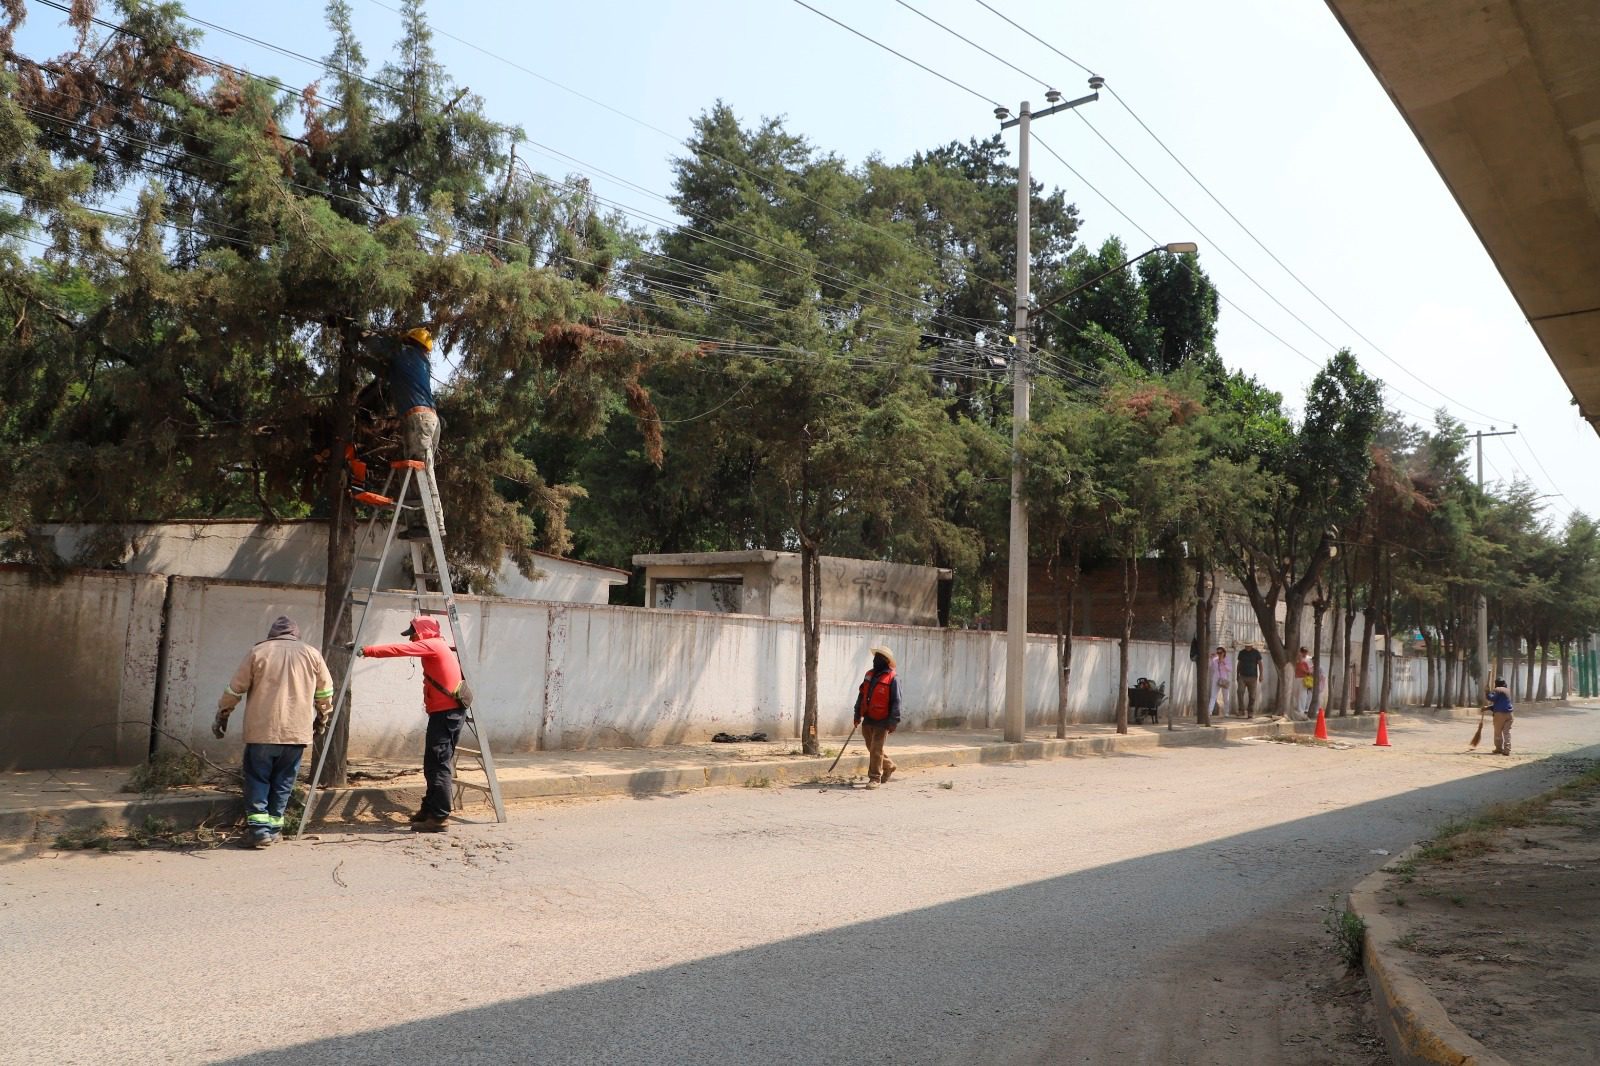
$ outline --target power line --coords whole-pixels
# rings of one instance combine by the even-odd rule
[[[1376,354],[1457,408],[1490,419],[1495,416],[1456,399],[1391,355],[1356,327],[1295,272],[1242,221],[1142,118],[1114,87],[1106,84],[1107,90],[1117,102],[1152,139],[1227,216],[1302,289]],[[1028,36],[1084,70],[1088,69],[1024,26],[1000,12],[983,0],[975,0],[982,6]],[[1100,133],[1086,117],[1080,114],[1081,119],[1170,206],[1189,222],[1195,225]],[[1259,288],[1260,284],[1240,267],[1218,245],[1216,249]],[[1335,347],[1290,310],[1293,317],[1331,347]],[[1418,404],[1430,406],[1416,397],[1408,397]],[[1283,308],[1283,304],[1270,293],[1266,294]],[[1408,395],[1391,385],[1398,394]]]
[[[1049,87],[1051,83],[1033,74],[1000,56],[943,23],[914,7],[905,0],[894,0],[902,7],[983,53],[998,62],[1042,86]]]
[[[793,2],[852,34],[890,53],[980,100],[996,107],[1001,106],[996,101],[933,68],[926,65],[908,56],[814,7],[802,0],[793,0]]]
[[[1080,62],[1004,14],[983,0],[975,0],[981,6],[1061,57],[1087,74],[1095,75],[1096,71]]]

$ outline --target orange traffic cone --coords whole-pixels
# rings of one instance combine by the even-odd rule
[[[1325,708],[1319,707],[1315,725],[1314,738],[1326,741],[1329,739],[1325,717]]]
[[[1391,746],[1388,737],[1386,722],[1386,712],[1380,711],[1377,730],[1377,736],[1375,742],[1375,746]]]

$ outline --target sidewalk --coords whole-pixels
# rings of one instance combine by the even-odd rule
[[[843,737],[823,738],[824,757],[804,757],[796,739],[730,744],[709,743],[658,748],[500,754],[495,759],[505,802],[614,795],[648,795],[717,786],[766,787],[810,782],[826,776]],[[183,829],[203,823],[229,824],[240,816],[240,795],[223,789],[184,788],[153,795],[123,793],[130,768],[12,771],[0,776],[0,844],[47,844],[68,828],[142,826],[149,819],[164,819]],[[1004,742],[999,731],[901,731],[889,746],[896,766],[905,770],[1144,750],[1173,745],[1229,743],[1250,737],[1292,732],[1310,734],[1314,725],[1261,716],[1254,720],[1222,719],[1206,729],[1180,718],[1169,732],[1167,725],[1133,725],[1121,736],[1110,723],[1071,725],[1066,739],[1056,739],[1053,729],[1032,729],[1021,743]],[[401,822],[418,807],[424,789],[417,764],[358,761],[352,763],[352,787],[325,791],[317,827],[347,821]],[[844,780],[866,774],[866,752],[857,736],[833,773]],[[1372,734],[1376,728],[1376,715],[1328,719],[1332,732]],[[469,790],[464,814],[470,820],[488,814],[486,798]]]

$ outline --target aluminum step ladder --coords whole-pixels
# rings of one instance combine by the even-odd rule
[[[465,643],[443,549],[442,510],[431,488],[434,483],[431,460],[393,460],[382,494],[362,492],[355,498],[375,508],[355,546],[356,558],[331,632],[337,633],[347,611],[355,611],[352,644],[358,647],[387,562],[395,545],[403,512],[421,511],[428,533],[428,541],[408,539],[413,573],[413,616],[447,616],[459,664]],[[487,793],[498,823],[508,821],[487,737],[469,707],[463,720],[472,746],[458,742],[453,770],[454,807],[460,807],[465,789]],[[328,748],[323,744],[312,772],[301,822],[295,836],[301,836],[314,817]],[[352,654],[340,680],[328,725],[328,735],[332,733],[349,704],[352,677],[357,658]],[[462,756],[472,759],[486,783],[463,781],[458,768]],[[389,516],[381,550],[375,555],[370,552],[386,510]],[[363,593],[356,583],[363,563],[373,566]],[[401,479],[398,495],[388,494],[397,476]]]

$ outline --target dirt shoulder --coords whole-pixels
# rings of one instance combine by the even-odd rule
[[[1377,897],[1381,912],[1397,929],[1391,959],[1421,981],[1461,1030],[1510,1062],[1591,1064],[1600,1043],[1600,957],[1592,948],[1600,932],[1600,766],[1569,784],[1533,800],[1488,809],[1472,820],[1447,826],[1413,858],[1397,866]]]

